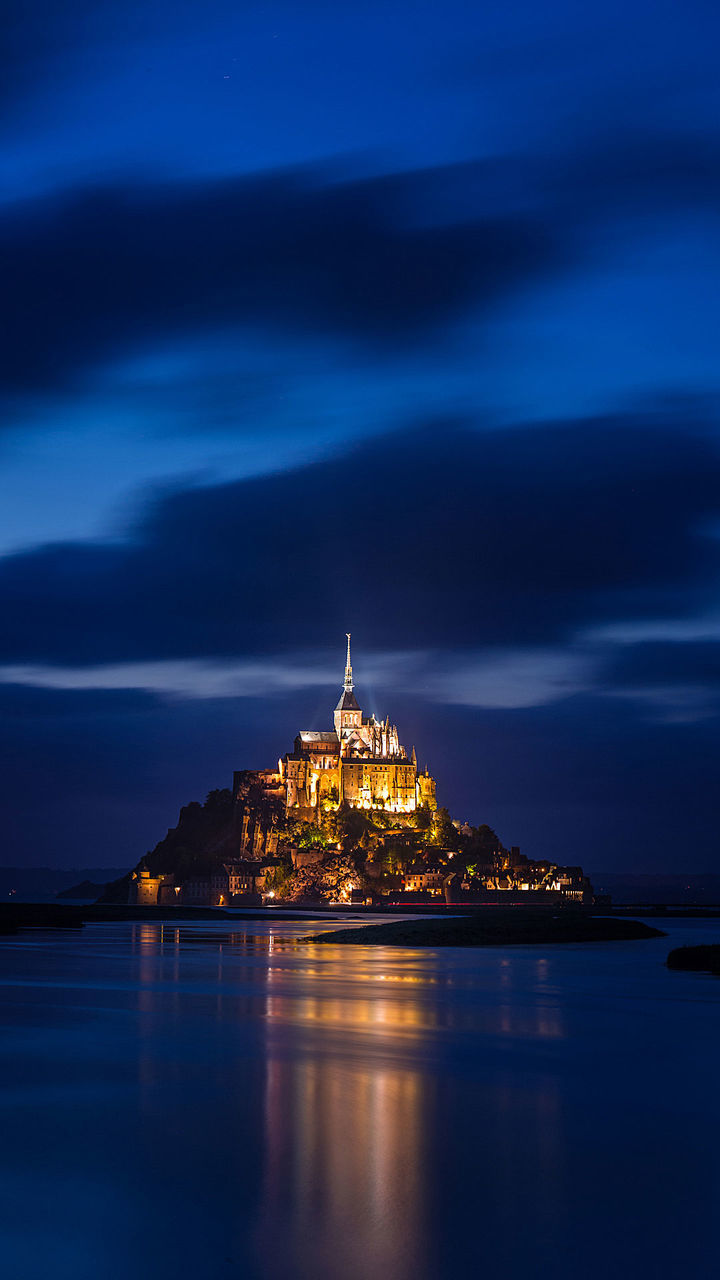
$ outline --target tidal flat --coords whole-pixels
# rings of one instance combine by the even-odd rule
[[[668,969],[708,973],[720,977],[720,944],[714,945],[700,945],[686,946],[674,949],[669,954],[667,960]]]
[[[431,919],[408,919],[319,933],[307,938],[307,942],[377,946],[477,947],[510,945],[626,941],[666,936],[662,931],[639,920],[588,915],[568,908],[557,915],[521,907],[506,911],[489,907],[472,915]]]

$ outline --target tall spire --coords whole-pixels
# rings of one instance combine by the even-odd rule
[[[350,647],[351,633],[346,633],[347,639],[347,652],[345,673],[344,680],[344,688],[347,692],[351,692],[353,688],[353,682]]]

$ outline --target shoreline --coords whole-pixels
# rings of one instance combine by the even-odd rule
[[[409,929],[416,938],[418,929],[446,932],[450,926],[506,941],[586,940],[619,938],[655,936],[662,933],[627,917],[626,907],[619,910],[568,906],[559,910],[556,904],[512,906],[451,904],[440,906],[421,904],[367,907],[346,905],[307,904],[238,908],[145,906],[89,903],[84,904],[21,902],[0,903],[0,937],[29,929],[80,929],[92,923],[138,922],[165,924],[188,922],[300,921],[345,918],[363,922],[360,929],[313,935],[312,941],[347,940],[337,934],[352,933],[354,943],[359,943],[358,933],[363,932],[363,943],[370,943],[375,935],[365,936],[369,930]],[[669,920],[698,914],[690,911],[656,914]],[[649,907],[640,914],[657,916]],[[453,945],[484,945],[475,941]],[[431,945],[451,945],[440,940]],[[387,916],[396,917],[392,922],[384,921]]]

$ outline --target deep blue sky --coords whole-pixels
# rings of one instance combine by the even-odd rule
[[[718,396],[720,139],[720,13],[716,3],[418,3],[226,3],[219,0],[11,0],[0,93],[0,264],[3,300],[0,559],[3,863],[131,864],[173,824],[180,804],[230,780],[233,768],[267,766],[289,747],[298,728],[327,725],[342,675],[344,631],[352,629],[360,703],[393,719],[437,776],[440,799],[460,818],[489,822],[527,853],[613,870],[717,870],[720,669]]]

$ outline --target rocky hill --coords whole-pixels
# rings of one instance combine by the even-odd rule
[[[152,875],[171,874],[181,881],[193,875],[205,874],[224,859],[240,857],[240,836],[232,793],[228,788],[210,791],[203,805],[193,801],[181,808],[177,825],[169,830],[164,838],[142,859]],[[125,875],[107,885],[98,900],[101,903],[127,903],[132,870]]]
[[[521,890],[550,890],[584,898],[592,891],[580,867],[560,868],[552,863],[532,863],[515,848],[507,849],[488,825],[475,828],[453,822],[447,809],[432,810],[423,806],[407,816],[327,801],[312,812],[312,820],[287,811],[271,771],[236,773],[233,788],[210,791],[203,805],[195,801],[182,808],[177,825],[141,859],[136,868],[106,886],[97,902],[105,904],[133,902],[143,887],[160,902],[163,886],[157,877],[168,877],[166,889],[178,902],[226,905],[231,896],[264,892],[288,903],[350,901],[357,892],[377,900],[398,892],[440,897],[450,890],[450,881],[461,894]]]

